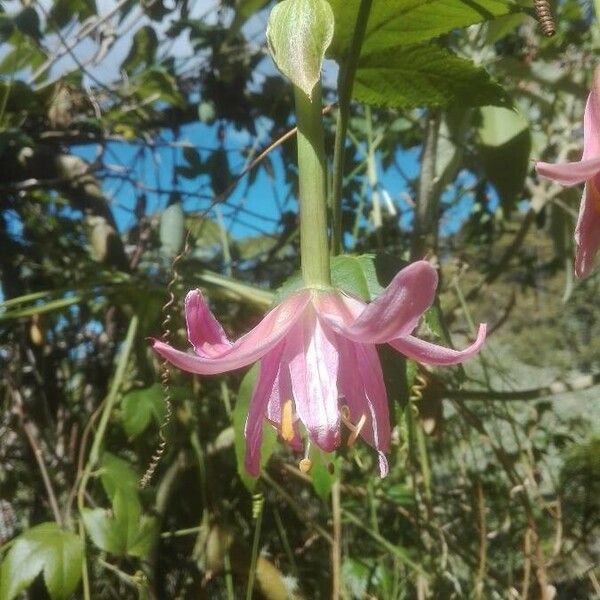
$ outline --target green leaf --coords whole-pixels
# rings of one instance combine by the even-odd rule
[[[93,542],[99,549],[117,556],[123,556],[128,555],[142,557],[148,556],[157,540],[159,531],[157,519],[141,514],[141,506],[137,493],[132,493],[121,488],[115,494],[112,511],[101,509],[85,509],[81,515],[87,532]]]
[[[150,104],[156,101],[161,101],[179,108],[185,108],[185,101],[178,87],[176,78],[165,69],[161,67],[153,66],[139,73],[132,81],[136,84],[138,96],[141,100]]]
[[[520,10],[518,5],[510,0],[374,0],[372,5],[361,53],[362,57],[370,53],[429,40],[457,28],[461,28]],[[339,61],[343,61],[348,52],[351,42],[360,2],[349,2],[345,0],[329,0],[335,16],[335,35],[328,54]]]
[[[491,79],[485,69],[476,66],[470,61],[453,55],[450,51],[432,44],[408,46],[371,53],[360,59],[357,71],[353,94],[357,100],[374,105],[401,108],[409,108],[431,106],[443,106],[453,103],[459,103],[463,106],[502,105],[510,105],[510,100],[503,88]]]
[[[85,19],[94,15],[96,9],[94,0],[54,0],[51,4],[50,14],[48,20],[55,26],[62,28],[69,23],[72,19],[77,18],[83,23]]]
[[[267,26],[267,40],[272,57],[281,72],[310,97],[313,89],[320,78],[321,67],[325,52],[333,39],[334,27],[334,17],[330,6],[326,0],[283,0],[272,9]]]
[[[257,12],[261,9],[267,4],[269,0],[238,0],[237,8],[237,12],[245,19],[249,18],[253,14]]]
[[[131,493],[137,493],[139,479],[138,475],[126,461],[108,452],[104,452],[102,458],[100,476],[103,487],[109,499],[113,499],[118,489],[121,489]]]
[[[370,254],[357,256],[346,255],[334,257],[331,262],[331,274],[334,287],[341,289],[349,294],[357,297],[367,302],[372,300],[382,293],[383,289],[378,280],[374,262],[375,256]]]
[[[130,438],[134,438],[144,432],[153,419],[159,427],[163,420],[166,408],[163,396],[162,388],[160,384],[155,384],[150,387],[136,390],[129,392],[123,397],[121,405],[122,406],[121,419],[126,433]]]
[[[160,532],[158,520],[154,517],[142,515],[140,519],[136,535],[131,541],[127,551],[129,555],[143,558],[149,556],[157,541]]]
[[[158,46],[158,39],[155,31],[150,25],[145,25],[135,33],[129,53],[120,67],[130,73],[131,73],[142,67],[148,66],[154,63],[155,59],[156,50]]]
[[[46,586],[52,600],[66,600],[75,590],[80,580],[83,556],[83,550],[80,538],[76,535],[64,531],[55,523],[42,523],[26,531],[14,541],[0,568],[0,600],[11,600],[30,585],[42,570]]]
[[[331,454],[323,452],[317,448],[312,448],[310,454],[312,465],[309,472],[315,492],[323,501],[327,501],[331,493],[332,486],[339,476],[342,458],[336,456],[332,452]]]
[[[116,528],[114,519],[109,511],[101,508],[84,509],[81,515],[85,528],[90,538],[96,547],[108,553],[120,556],[125,553],[126,543],[126,538],[123,532]]]
[[[373,254],[357,255],[345,255],[333,257],[331,261],[331,276],[333,286],[365,301],[371,301],[382,293],[383,289],[377,276],[375,263],[377,259]],[[300,272],[289,277],[277,290],[274,302],[278,304],[291,294],[303,288],[304,284]]]
[[[27,6],[16,15],[13,20],[15,26],[23,33],[28,36],[37,40],[41,39],[40,20],[37,11],[31,6]]]
[[[487,106],[480,109],[482,122],[478,132],[481,143],[486,146],[499,147],[509,142],[521,133],[529,128],[529,124],[521,114],[514,110],[493,106]]]
[[[236,404],[233,413],[233,426],[235,434],[234,443],[237,466],[237,471],[245,487],[252,493],[256,484],[256,479],[252,477],[247,473],[244,463],[246,449],[246,445],[244,432],[246,420],[255,384],[259,371],[259,366],[255,364],[242,379],[238,393]],[[270,457],[275,447],[277,436],[274,428],[265,421],[263,428],[263,437],[261,447],[261,466],[264,466]]]
[[[531,134],[528,123],[519,113],[513,110],[492,106],[481,108],[482,123],[479,129],[480,149],[480,157],[486,177],[495,187],[499,195],[504,209],[510,211],[523,188],[524,182],[529,170],[529,159],[531,151]]]

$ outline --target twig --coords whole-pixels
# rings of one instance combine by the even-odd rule
[[[485,513],[485,500],[483,492],[482,482],[478,479],[476,483],[478,520],[479,532],[479,564],[478,568],[475,588],[476,598],[481,600],[483,593],[486,573],[487,553],[487,533]]]
[[[46,467],[42,450],[38,442],[39,432],[34,423],[29,420],[25,412],[23,400],[19,390],[11,386],[10,390],[15,404],[15,410],[19,418],[20,423],[23,429],[34,455],[39,468],[48,497],[49,502],[56,522],[62,526],[63,521],[58,504],[55,492]]]

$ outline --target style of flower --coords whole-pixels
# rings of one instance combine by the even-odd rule
[[[438,281],[436,270],[427,261],[418,261],[400,271],[380,297],[368,304],[335,289],[304,289],[292,294],[268,313],[256,327],[233,343],[229,341],[199,290],[189,291],[185,303],[188,337],[195,350],[195,355],[180,351],[158,340],[152,342],[152,349],[181,370],[202,375],[212,375],[238,369],[260,360],[260,371],[251,401],[245,428],[246,444],[245,467],[253,477],[259,474],[263,421],[266,417],[276,428],[284,440],[298,450],[302,448],[298,420],[304,425],[310,442],[329,453],[340,444],[342,422],[350,429],[349,445],[359,436],[378,451],[380,473],[383,478],[389,470],[385,453],[389,451],[391,435],[387,396],[376,345],[386,343],[409,358],[430,365],[451,365],[465,361],[479,351],[485,341],[486,325],[481,323],[475,342],[462,351],[446,348],[417,338],[411,335],[423,314],[433,302]],[[306,467],[311,463],[305,459],[300,465]]]
[[[584,145],[582,159],[576,162],[557,164],[537,162],[535,166],[538,174],[545,178],[553,180],[565,186],[571,186],[585,182],[585,186],[574,237],[577,247],[575,262],[575,272],[577,277],[584,278],[591,270],[594,257],[600,246],[600,92],[595,85],[588,97],[584,115]],[[596,83],[600,84],[600,73],[596,72]]]

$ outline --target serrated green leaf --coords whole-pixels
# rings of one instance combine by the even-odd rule
[[[83,556],[83,550],[80,538],[72,533],[63,531],[56,523],[42,523],[26,531],[14,541],[0,568],[0,600],[12,600],[32,583],[39,573],[43,571],[44,581],[52,600],[66,600],[76,589],[80,579]]]
[[[166,408],[163,396],[163,391],[160,384],[155,384],[150,387],[132,391],[127,393],[123,398],[121,404],[121,418],[125,432],[131,438],[138,436],[146,430],[153,419],[159,427],[162,422],[165,414]]]
[[[109,499],[113,499],[118,489],[122,489],[133,493],[137,493],[139,479],[138,475],[126,461],[108,452],[104,452],[102,457],[100,473],[100,477],[102,485]]]
[[[259,365],[254,365],[243,378],[238,393],[236,403],[232,416],[235,435],[234,442],[237,466],[237,471],[246,488],[251,492],[254,490],[257,480],[249,475],[246,470],[244,463],[246,448],[246,444],[244,432],[246,420],[254,388],[259,371]],[[275,447],[277,437],[274,428],[265,421],[263,425],[263,437],[261,447],[261,466],[263,466],[269,459]]]
[[[491,79],[485,69],[476,66],[470,61],[453,55],[450,51],[435,45],[414,45],[369,54],[360,59],[352,95],[358,100],[372,105],[403,108],[443,106],[458,102],[463,106],[495,105],[506,106],[510,105],[510,100],[503,88]]]
[[[333,38],[334,28],[334,17],[330,6],[326,0],[283,0],[272,9],[267,26],[267,40],[272,57],[279,70],[310,97],[313,89],[320,77],[322,63],[325,53]]]
[[[509,0],[374,0],[371,9],[361,53],[362,57],[370,53],[429,40],[450,31],[521,10],[517,4]],[[329,0],[335,16],[335,35],[328,54],[340,62],[348,53],[353,34],[359,6],[359,2],[349,2],[345,0]]]

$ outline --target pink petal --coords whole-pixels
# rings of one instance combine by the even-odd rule
[[[406,335],[413,331],[422,315],[433,302],[438,279],[436,270],[426,261],[417,261],[406,267],[397,274],[382,295],[366,306],[350,327],[342,325],[343,318],[341,314],[336,318],[333,314],[322,314],[332,328],[348,339],[365,343],[383,343]]]
[[[340,352],[339,383],[341,393],[350,410],[350,420],[356,425],[364,413],[366,421],[360,433],[361,437],[379,452],[380,476],[384,478],[388,470],[387,461],[383,452],[389,451],[391,438],[391,431],[387,395],[379,359],[375,346],[356,343],[338,337],[338,348]]]
[[[595,87],[588,96],[584,114],[584,146],[582,159],[576,162],[557,164],[537,162],[535,166],[538,174],[542,177],[553,180],[563,185],[570,186],[581,183],[594,177],[600,170],[600,105],[597,91]]]
[[[307,310],[291,332],[286,343],[286,353],[284,360],[289,362],[289,370],[297,414],[307,430],[311,440],[325,452],[333,451],[339,442],[340,426],[337,383],[338,365],[338,352],[331,332],[326,331],[320,322],[314,310]]]
[[[207,356],[206,347],[201,346],[204,355],[198,356],[193,356],[175,349],[159,340],[152,340],[152,346],[155,351],[175,366],[186,371],[203,375],[209,375],[221,373],[241,368],[256,361],[263,356],[283,339],[294,324],[303,314],[311,298],[311,293],[307,289],[290,296],[281,304],[268,313],[256,327],[219,354],[213,349],[212,356]],[[194,335],[194,341],[199,345],[199,339]]]
[[[245,426],[246,449],[245,462],[245,468],[252,477],[258,477],[260,471],[261,447],[263,432],[263,425],[268,402],[270,398],[274,382],[278,374],[284,347],[284,342],[265,355],[261,362],[259,377],[253,393]]]
[[[575,240],[577,247],[575,263],[575,273],[578,278],[582,278],[588,275],[592,267],[594,257],[600,247],[600,193],[598,188],[600,176],[587,182],[585,188],[580,208],[578,222],[575,231]]]
[[[210,310],[201,290],[192,290],[187,295],[185,301],[185,312],[187,325],[188,339],[193,346],[197,354],[208,358],[218,356],[230,348],[232,344],[227,337],[222,327]]]
[[[289,400],[293,400],[293,396],[289,371],[287,364],[281,362],[279,366],[277,375],[274,381],[268,402],[266,412],[267,419],[281,432],[281,427],[283,403]],[[293,426],[294,436],[292,440],[283,440],[296,451],[301,451],[303,447],[302,439],[300,435],[298,424],[298,419],[296,416]]]
[[[404,355],[420,363],[432,365],[451,365],[461,363],[467,360],[473,356],[480,350],[484,343],[486,335],[486,324],[480,324],[477,338],[474,343],[465,349],[460,351],[448,348],[424,341],[412,336],[408,336],[390,341],[389,345]]]
[[[570,163],[556,164],[541,162],[537,162],[535,166],[538,175],[547,179],[553,180],[562,185],[571,186],[581,183],[595,176],[600,170],[600,156]]]
[[[600,107],[596,80],[595,84],[587,99],[584,115],[584,147],[582,160],[600,156]],[[599,77],[596,73],[595,80]]]

